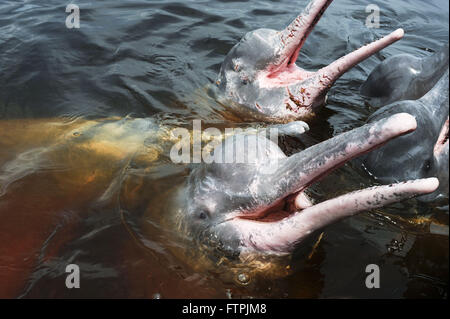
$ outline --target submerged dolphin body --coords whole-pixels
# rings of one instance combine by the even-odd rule
[[[420,98],[430,91],[443,75],[448,67],[449,59],[449,45],[447,42],[442,48],[432,55],[422,58],[418,58],[408,54],[400,54],[388,58],[374,68],[369,75],[367,79],[363,84],[360,89],[361,94],[369,99],[370,106],[379,107],[387,105],[397,101],[408,100],[415,100]]]
[[[223,163],[199,164],[182,183],[171,186],[166,211],[160,213],[160,218],[169,218],[174,224],[167,224],[190,241],[203,243],[199,247],[219,248],[220,253],[236,256],[288,254],[300,242],[316,230],[347,216],[414,196],[433,192],[438,186],[438,180],[434,178],[411,181],[388,186],[380,186],[348,194],[313,205],[304,192],[313,183],[347,161],[417,127],[414,118],[406,114],[399,114],[342,134],[287,158],[274,142],[268,141],[255,153],[242,150],[253,155],[253,163]],[[153,167],[165,148],[176,142],[170,132],[154,120],[125,118],[94,121],[79,120],[66,122],[62,120],[13,120],[0,122],[0,224],[1,296],[19,296],[37,263],[58,254],[61,246],[74,239],[76,224],[85,218],[90,207],[106,203],[113,206],[119,193],[122,200],[134,201],[136,194],[133,186],[122,191],[123,182],[138,163],[147,168]],[[222,156],[225,146],[238,142],[240,134],[228,138],[214,149],[215,156]],[[304,131],[308,126],[290,124],[280,131],[293,135],[293,129]],[[243,135],[246,141],[250,135]]]
[[[257,142],[265,146],[250,155],[253,163],[222,163],[202,164],[193,170],[184,184],[180,186],[169,205],[172,216],[185,234],[190,234],[191,238],[203,242],[233,256],[258,253],[279,255],[287,254],[293,251],[297,244],[317,230],[341,219],[352,215],[418,195],[433,192],[438,186],[438,180],[434,178],[423,179],[385,186],[379,186],[344,195],[314,205],[305,194],[305,190],[315,182],[354,157],[367,153],[399,136],[413,131],[416,127],[416,122],[413,117],[407,114],[398,114],[350,131],[313,146],[299,153],[286,157],[276,144],[266,141],[260,136]],[[214,150],[215,156],[225,156],[227,150],[241,143],[251,145],[247,136],[236,135],[227,139]],[[239,152],[248,152],[247,148]]]
[[[424,178],[434,176],[438,177],[440,181],[440,188],[435,192],[417,199],[424,201],[431,201],[441,198],[448,198],[449,190],[449,142],[448,138],[449,130],[449,70],[447,66],[444,74],[429,92],[417,100],[408,100],[396,102],[381,108],[368,118],[368,122],[374,122],[397,113],[406,112],[414,116],[418,124],[417,130],[409,134],[402,136],[388,144],[364,156],[359,160],[370,173],[383,183],[390,183],[403,180],[407,178]]]
[[[324,103],[327,92],[337,79],[354,66],[370,56],[403,37],[403,30],[399,29],[385,37],[344,56],[327,66],[315,72],[304,70],[296,65],[300,50],[310,33],[333,0],[312,0],[304,10],[286,29],[279,31],[268,29],[260,29],[247,33],[241,41],[232,48],[226,57],[221,67],[217,81],[210,91],[216,100],[243,119],[254,119],[271,122],[286,122],[296,119],[306,119],[314,115]]]

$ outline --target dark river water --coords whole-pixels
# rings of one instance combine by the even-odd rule
[[[120,186],[113,184],[120,173],[110,159],[116,154],[104,156],[102,163],[113,182],[84,186],[81,178],[90,168],[89,155],[74,151],[69,140],[54,155],[51,165],[39,161],[47,150],[46,123],[57,118],[64,119],[67,128],[78,121],[120,117],[152,118],[157,124],[190,127],[193,119],[201,119],[205,124],[223,127],[234,124],[224,118],[222,108],[205,94],[205,85],[214,82],[225,55],[246,32],[262,27],[282,29],[306,6],[306,0],[249,0],[121,1],[1,0],[0,6],[0,187],[0,265],[0,296],[29,298],[78,297],[119,298],[243,298],[446,298],[448,287],[448,236],[429,234],[428,221],[448,226],[448,202],[425,204],[412,200],[346,220],[326,228],[322,239],[314,251],[304,246],[289,261],[290,274],[276,278],[252,277],[244,284],[235,279],[240,273],[225,268],[209,269],[199,266],[202,261],[185,260],[179,252],[197,248],[179,241],[164,221],[166,191],[183,182],[187,170],[168,161],[163,147],[158,148],[164,139],[156,132],[145,132],[160,156],[153,167],[144,167],[136,160]],[[363,124],[373,110],[359,95],[359,87],[373,68],[386,57],[401,53],[410,53],[419,57],[430,55],[449,39],[449,9],[447,0],[408,0],[388,1],[336,0],[331,5],[306,42],[299,57],[299,64],[306,69],[318,69],[343,55],[400,27],[406,31],[405,38],[368,59],[343,76],[330,91],[327,105],[314,121],[304,139],[284,141],[291,152]],[[317,201],[372,184],[370,177],[351,165],[346,165],[319,183],[313,191]],[[81,9],[80,29],[66,29],[66,5],[70,3],[77,4]],[[67,264],[78,264],[81,271],[81,289],[66,289]],[[379,29],[367,28],[365,7],[372,2],[381,9],[381,25]],[[381,288],[366,289],[367,264],[378,264],[381,270]],[[69,172],[63,167],[69,160],[81,164]],[[21,128],[38,122],[35,130],[24,134]],[[57,131],[49,134],[54,139],[62,136]],[[39,140],[45,148],[36,148]],[[97,177],[95,171],[87,179]]]

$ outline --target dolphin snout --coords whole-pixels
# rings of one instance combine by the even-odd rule
[[[245,251],[252,251],[257,250],[279,254],[290,253],[298,243],[315,231],[339,220],[365,211],[384,206],[409,198],[434,192],[439,186],[439,180],[435,178],[430,178],[406,181],[394,184],[373,187],[342,195],[320,203],[313,203],[304,192],[310,186],[350,160],[375,149],[402,135],[410,133],[416,129],[417,123],[414,117],[406,113],[400,113],[342,134],[307,149],[282,160],[280,165],[276,172],[264,181],[269,185],[271,191],[258,196],[264,200],[254,207],[255,214],[234,215],[229,222],[239,234]]]
[[[372,55],[402,38],[404,34],[403,29],[399,29],[384,37],[343,56],[322,69],[315,71],[307,71],[297,65],[299,54],[307,38],[332,1],[328,0],[312,0],[299,16],[283,30],[260,29],[250,32],[229,52],[222,65],[215,87],[211,91],[220,103],[227,106],[241,117],[248,119],[258,119],[273,122],[284,122],[292,120],[306,120],[312,117],[325,102],[327,92],[337,79],[354,66]]]

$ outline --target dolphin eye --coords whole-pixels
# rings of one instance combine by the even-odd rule
[[[199,219],[204,220],[210,217],[210,215],[207,211],[203,210],[198,214]]]
[[[427,160],[427,162],[426,160],[423,166],[423,170],[426,172],[430,171],[432,165],[432,161],[431,160]]]

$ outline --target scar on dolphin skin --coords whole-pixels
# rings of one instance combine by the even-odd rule
[[[209,91],[212,96],[222,105],[242,120],[256,120],[271,122],[286,122],[296,119],[306,120],[316,113],[325,102],[327,92],[337,79],[354,66],[370,56],[402,38],[404,34],[403,30],[399,29],[380,39],[364,46],[344,56],[315,72],[304,70],[296,65],[299,53],[308,36],[332,1],[328,0],[312,0],[305,9],[288,27],[281,31],[266,29],[260,29],[247,33],[241,41],[233,47],[225,58],[216,81]]]

